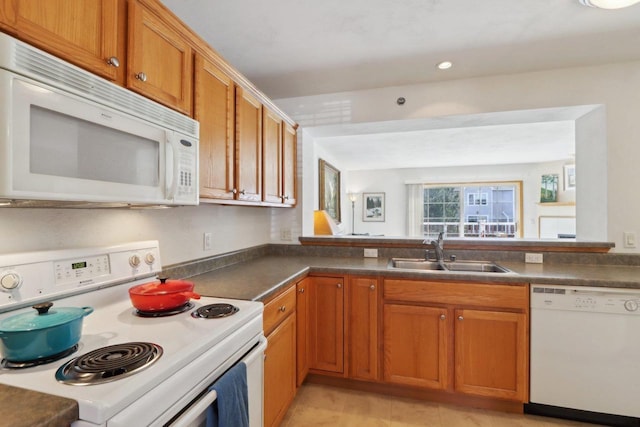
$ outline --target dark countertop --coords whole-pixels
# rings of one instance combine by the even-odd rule
[[[6,385],[0,385],[0,426],[15,427],[66,427],[78,419],[79,410],[77,401]]]
[[[570,264],[528,264],[520,262],[499,262],[500,265],[510,269],[513,273],[469,273],[433,271],[416,271],[392,269],[388,268],[388,258],[362,258],[295,256],[265,256],[254,260],[243,262],[188,278],[196,284],[195,290],[203,295],[226,298],[264,301],[283,287],[300,279],[311,273],[344,275],[345,274],[368,275],[422,279],[458,280],[503,283],[533,283],[624,288],[640,289],[640,267],[626,266]]]

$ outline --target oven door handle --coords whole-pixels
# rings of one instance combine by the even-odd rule
[[[171,424],[171,427],[183,427],[190,426],[202,413],[206,411],[209,406],[217,399],[217,394],[215,390],[211,390],[203,396],[197,403],[192,406],[177,419]]]

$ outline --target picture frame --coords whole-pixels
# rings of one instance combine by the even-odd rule
[[[363,222],[385,222],[385,192],[377,192],[375,193],[363,193]]]
[[[563,185],[564,191],[574,190],[576,186],[575,173],[575,164],[571,164],[569,165],[564,165],[564,174]]]
[[[540,203],[550,203],[557,202],[559,174],[546,174],[542,175],[541,184]]]
[[[325,210],[336,223],[341,223],[340,192],[341,187],[340,176],[340,171],[322,159],[319,159],[319,210]]]

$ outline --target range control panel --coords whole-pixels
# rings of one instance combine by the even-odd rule
[[[158,241],[145,241],[107,247],[48,251],[0,255],[0,312],[36,303],[41,301],[84,292],[91,290],[131,281],[141,278],[154,276],[161,272],[159,248]]]
[[[531,305],[532,309],[584,311],[606,313],[622,313],[640,315],[640,290],[613,288],[577,287],[550,285],[539,285],[531,284]]]

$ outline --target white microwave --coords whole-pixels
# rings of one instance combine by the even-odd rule
[[[68,207],[198,205],[198,122],[12,38],[0,32],[0,206],[57,206]]]

